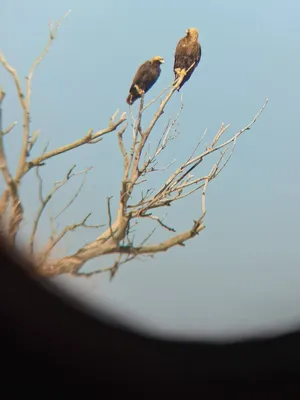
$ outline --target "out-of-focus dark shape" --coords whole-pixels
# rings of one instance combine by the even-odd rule
[[[229,344],[220,344],[165,341],[143,337],[121,327],[95,319],[83,310],[80,303],[54,291],[46,289],[26,272],[29,263],[9,247],[2,237],[0,247],[1,260],[0,279],[1,346],[0,350],[2,367],[1,378],[2,385],[9,382],[17,387],[22,386],[22,393],[27,392],[25,383],[47,388],[59,387],[60,395],[65,389],[69,395],[76,390],[76,384],[96,384],[103,390],[105,383],[110,383],[110,395],[118,389],[123,396],[137,394],[146,398],[147,394],[153,398],[153,389],[157,397],[176,394],[180,386],[188,394],[206,394],[206,398],[212,398],[220,392],[222,396],[235,394],[240,398],[287,398],[299,398],[300,358],[299,350],[300,332],[276,338]]]

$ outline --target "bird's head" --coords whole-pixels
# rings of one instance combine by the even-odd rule
[[[153,62],[159,62],[157,63],[161,64],[165,63],[164,59],[160,56],[155,56],[150,60]]]
[[[195,39],[198,39],[199,33],[197,28],[188,28],[186,31],[187,36]]]

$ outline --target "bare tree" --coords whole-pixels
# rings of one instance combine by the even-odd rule
[[[36,68],[49,50],[52,42],[63,19],[68,13],[54,25],[50,24],[49,40],[43,52],[34,62],[26,79],[26,88],[23,93],[17,72],[0,51],[0,62],[13,79],[23,113],[23,128],[22,147],[16,172],[13,177],[8,166],[3,143],[5,137],[14,129],[15,122],[5,129],[2,127],[1,108],[5,94],[4,90],[0,90],[0,167],[5,184],[5,188],[0,198],[0,213],[2,226],[11,243],[15,245],[17,234],[24,216],[24,210],[20,196],[20,184],[25,175],[34,169],[38,178],[40,206],[32,225],[32,231],[28,241],[28,251],[36,261],[36,272],[43,276],[54,276],[65,273],[77,275],[86,262],[100,256],[115,254],[116,258],[113,265],[92,273],[109,271],[113,277],[119,266],[143,255],[149,256],[166,251],[175,246],[184,246],[185,242],[197,236],[205,227],[203,222],[206,211],[206,193],[209,183],[219,175],[230,159],[240,136],[253,125],[267,104],[268,99],[251,121],[227,140],[222,141],[224,133],[231,127],[223,123],[210,142],[201,150],[207,131],[203,133],[196,147],[188,159],[176,167],[172,161],[163,170],[172,170],[167,179],[162,180],[160,187],[149,187],[148,179],[150,174],[162,170],[158,167],[160,155],[176,136],[176,125],[183,107],[183,102],[176,116],[168,121],[154,150],[150,149],[149,138],[159,119],[163,116],[166,106],[183,80],[183,75],[148,104],[144,106],[144,95],[140,100],[137,116],[130,115],[132,124],[128,124],[126,113],[119,115],[118,111],[113,114],[107,127],[95,133],[91,128],[81,139],[52,150],[45,149],[38,157],[32,158],[31,152],[39,136],[39,132],[30,132],[30,107],[32,79]],[[123,174],[117,211],[115,216],[111,210],[111,198],[107,197],[107,207],[108,223],[103,225],[89,225],[90,212],[80,222],[64,227],[59,233],[53,232],[42,252],[35,252],[34,245],[40,220],[47,205],[58,191],[73,177],[81,175],[85,178],[90,168],[75,173],[75,166],[71,167],[63,179],[55,184],[47,196],[43,196],[43,181],[39,172],[40,167],[44,165],[46,160],[62,155],[78,147],[101,142],[105,134],[117,132],[119,148],[123,158]],[[178,233],[159,216],[159,211],[191,195],[197,191],[201,191],[201,203],[198,214],[188,230]],[[57,258],[52,256],[54,248],[68,233],[81,227],[96,229],[100,233],[96,239],[78,249],[74,254]],[[160,243],[148,244],[149,239],[155,231],[151,231],[142,241],[138,242],[132,231],[132,227],[146,220],[153,220],[157,226],[169,232],[169,237]],[[193,175],[204,161],[214,153],[219,155],[217,161],[210,165],[209,172],[203,175]],[[144,114],[149,107],[158,103],[160,99],[160,103],[149,124],[142,124]],[[75,201],[84,184],[84,178],[82,184],[63,210],[55,217],[57,218]],[[131,144],[126,145],[124,133],[129,134],[128,126],[132,126]],[[135,200],[136,192],[141,193],[139,200]]]

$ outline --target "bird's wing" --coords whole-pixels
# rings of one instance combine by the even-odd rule
[[[180,39],[177,45],[175,50],[174,61],[174,69],[175,69],[181,66],[179,64],[182,57],[183,50],[186,46],[186,42],[185,38],[181,38],[183,39]]]
[[[195,63],[196,61],[196,67],[199,64],[201,56],[201,47],[199,42],[197,42],[196,49],[196,58]]]
[[[147,61],[139,67],[133,79],[132,83],[131,88],[140,80],[145,72],[146,72],[150,65],[151,64],[150,61]]]

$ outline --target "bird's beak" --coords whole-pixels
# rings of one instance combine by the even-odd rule
[[[162,63],[165,63],[165,60],[163,59],[162,58],[160,62]]]

